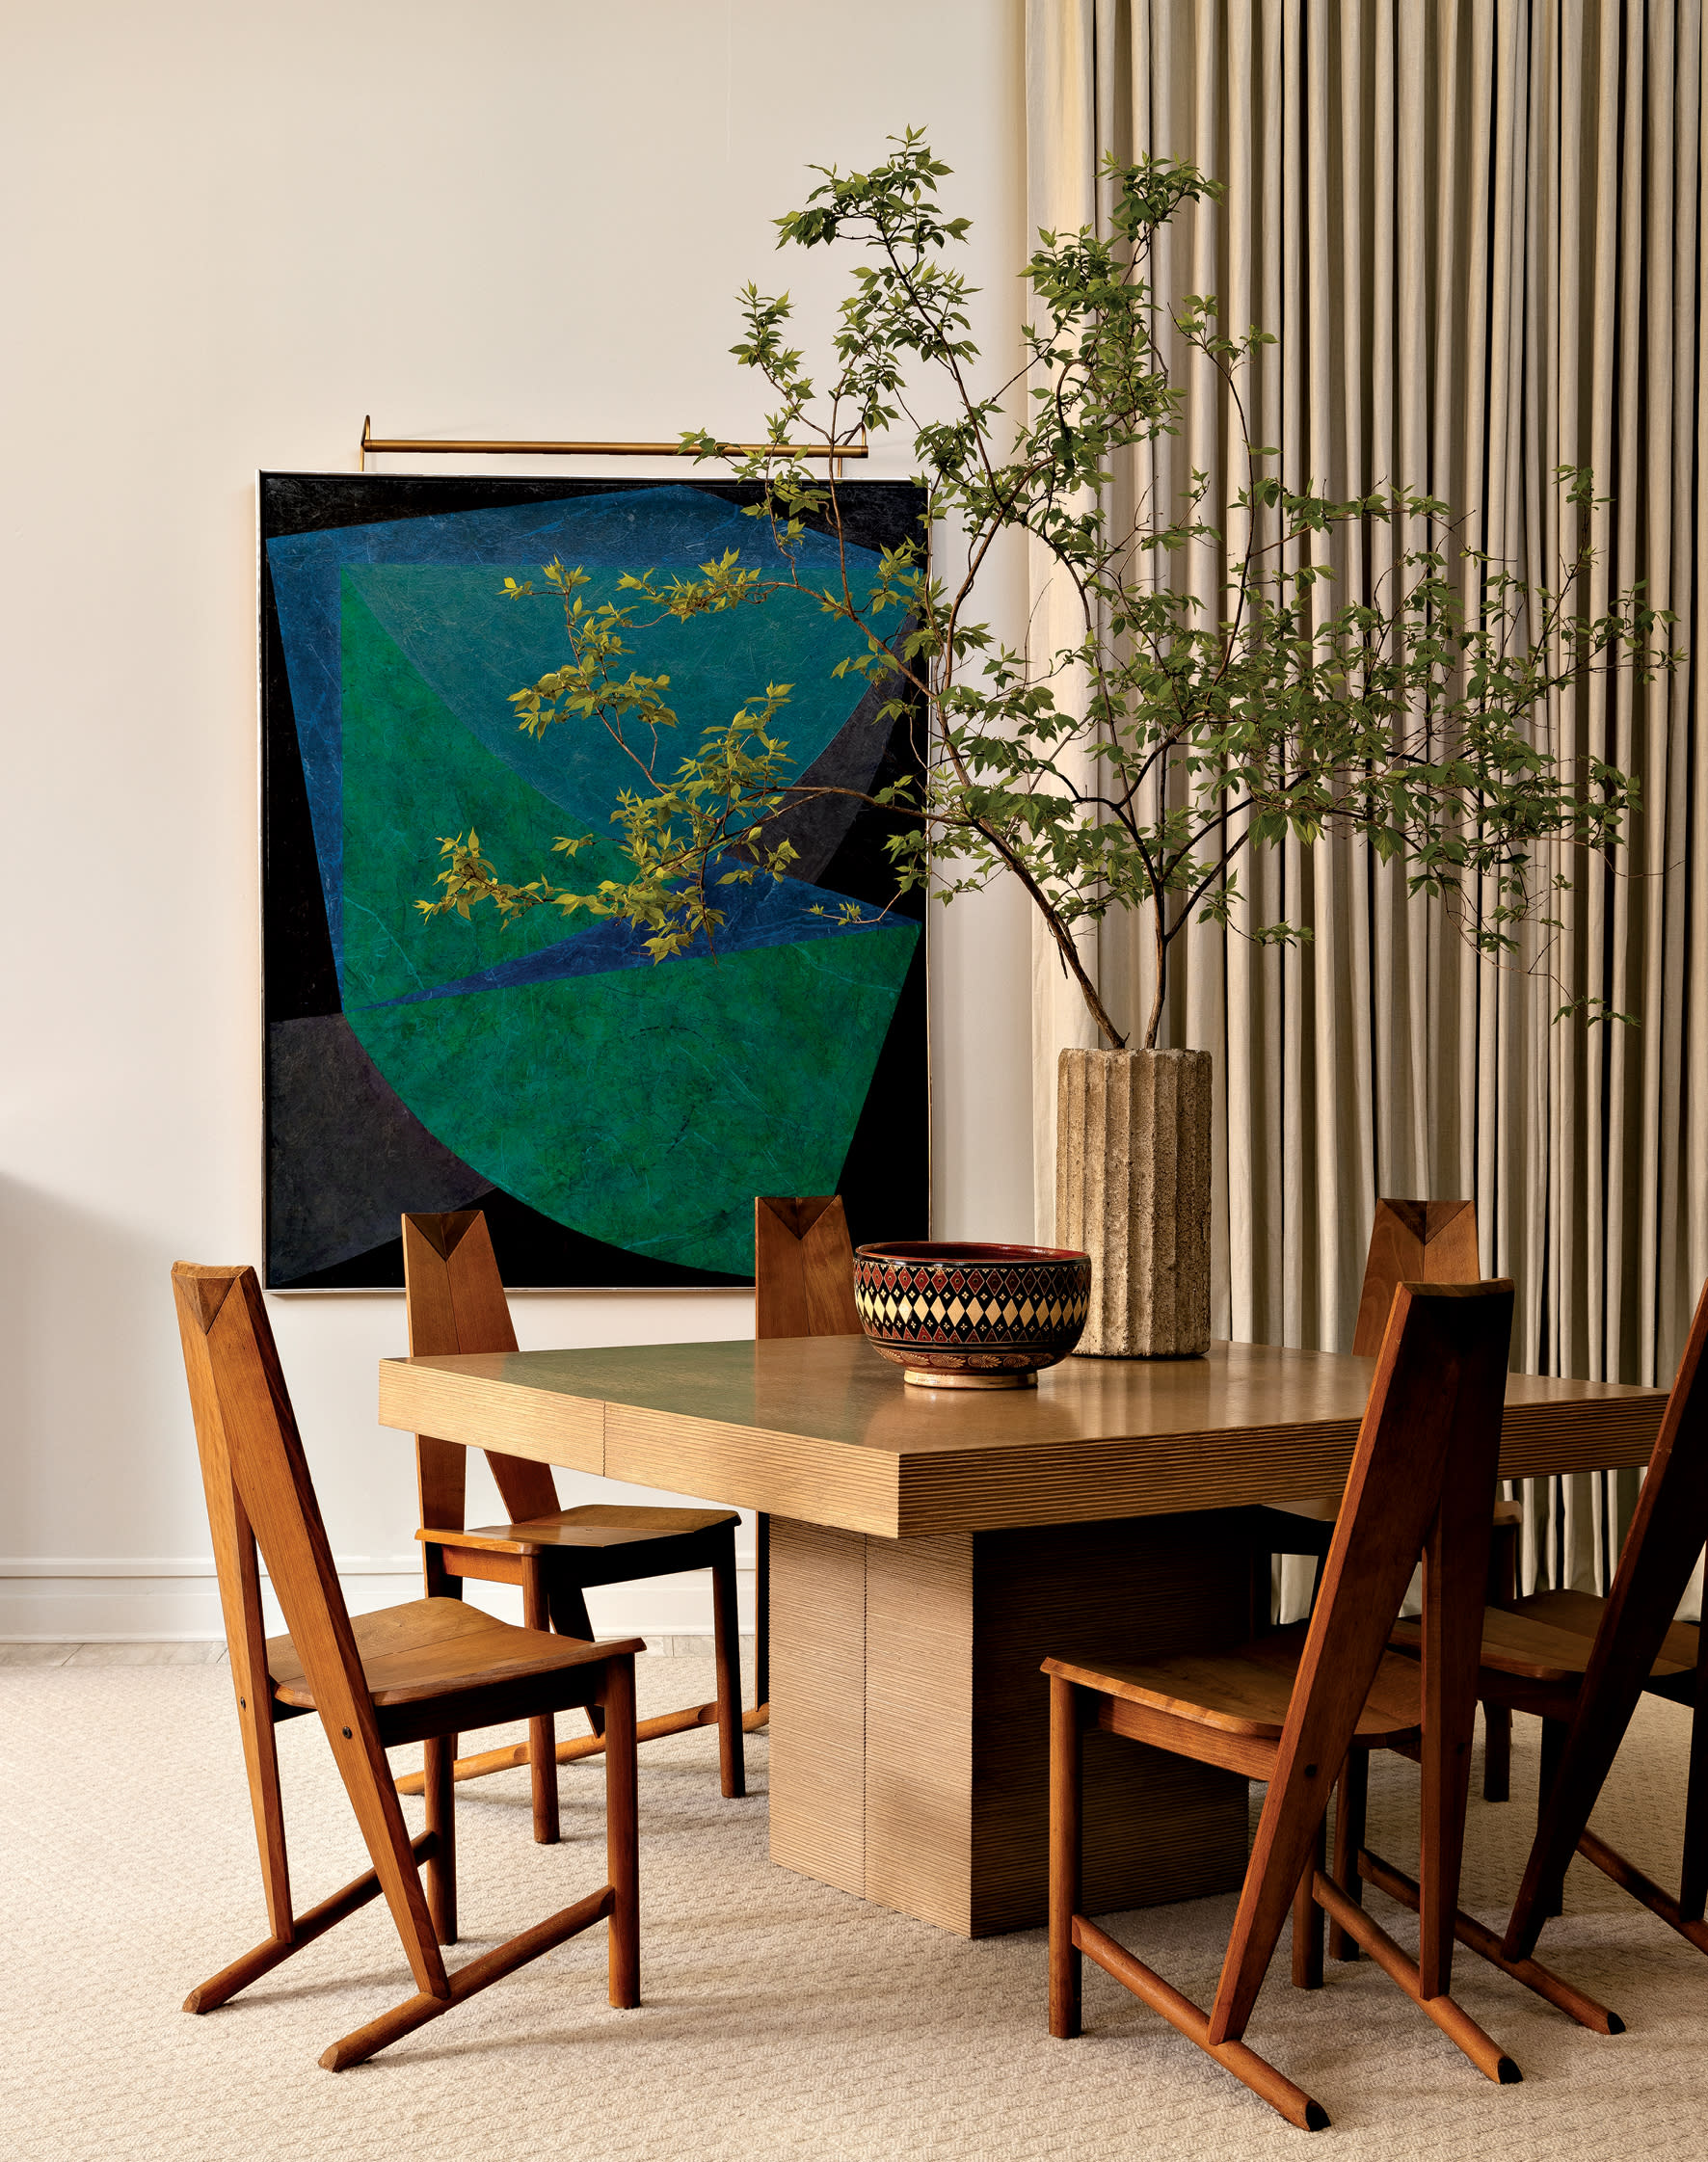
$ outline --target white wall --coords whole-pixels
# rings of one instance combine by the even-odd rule
[[[216,1634],[206,1535],[168,1291],[171,1261],[257,1259],[261,1232],[253,477],[257,467],[350,470],[364,412],[380,433],[667,439],[686,424],[750,432],[762,406],[727,355],[739,281],[787,282],[825,320],[826,258],[775,255],[769,219],[801,200],[808,160],[870,163],[904,121],[926,123],[976,230],[969,270],[987,288],[979,334],[1000,355],[1013,344],[1024,180],[1018,0],[63,0],[10,11],[1,66],[7,450],[0,560],[7,882],[0,950],[0,1637]],[[935,1170],[940,1232],[1030,1235],[1026,919],[1008,896],[942,919],[934,959]],[[332,1536],[359,1602],[409,1596],[414,1502],[409,1442],[374,1424],[375,1362],[404,1347],[399,1296],[275,1297],[272,1311]],[[680,1294],[519,1300],[523,1346],[741,1336],[752,1324],[740,1296]],[[693,1585],[606,1594],[600,1626],[690,1627],[704,1617]],[[900,444],[868,470],[906,473]]]

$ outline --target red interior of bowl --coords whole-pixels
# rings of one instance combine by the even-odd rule
[[[864,1244],[857,1249],[857,1255],[878,1259],[948,1266],[982,1263],[1032,1263],[1052,1261],[1076,1262],[1089,1258],[1079,1250],[1027,1245],[980,1242],[898,1241]]]

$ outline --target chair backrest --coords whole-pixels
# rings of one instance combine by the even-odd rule
[[[424,1356],[515,1351],[518,1348],[507,1298],[483,1212],[404,1214],[402,1222],[410,1355]],[[415,1437],[422,1528],[433,1530],[464,1529],[466,1450],[431,1436]],[[527,1521],[555,1513],[561,1506],[550,1469],[542,1463],[488,1450],[487,1458],[512,1521]]]
[[[1474,1722],[1481,1612],[1511,1332],[1513,1288],[1500,1280],[1460,1286],[1401,1284],[1397,1292],[1304,1647],[1212,2016],[1212,2039],[1242,2032],[1371,1686],[1421,1551],[1425,1559],[1424,1676],[1426,1781],[1437,1776],[1450,1797],[1443,1869],[1425,1873],[1420,1967],[1426,1996],[1446,1989],[1453,1944],[1453,1902],[1442,1910],[1442,1881],[1456,1883],[1466,1765]]]
[[[1522,1958],[1532,1952],[1667,1636],[1708,1535],[1708,1289],[1704,1284],[1588,1660],[1552,1789],[1539,1815],[1537,1831],[1509,1922],[1506,1944],[1523,1943]]]
[[[1475,1206],[1471,1200],[1408,1200],[1377,1199],[1352,1345],[1353,1355],[1374,1357],[1380,1351],[1396,1287],[1401,1282],[1469,1284],[1481,1278]]]
[[[179,1264],[173,1269],[173,1291],[213,1549],[233,1688],[256,1823],[279,1822],[281,1808],[274,1737],[274,1706],[269,1681],[257,1551],[249,1517],[235,1486],[205,1337],[230,1289],[236,1271]],[[270,1921],[275,1936],[289,1936],[293,1911],[283,1840],[259,1841],[261,1870]]]
[[[337,1764],[421,1989],[441,1995],[446,1987],[417,1871],[400,1858],[410,1855],[410,1836],[405,1827],[254,1271],[247,1267],[201,1268],[180,1263],[173,1268],[174,1294],[232,1660],[246,1710],[270,1701],[255,1558],[257,1544]]]
[[[853,1294],[853,1255],[841,1199],[835,1195],[807,1197],[759,1196],[755,1203],[756,1338],[863,1334]]]

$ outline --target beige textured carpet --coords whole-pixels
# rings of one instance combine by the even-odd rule
[[[1042,1935],[967,1943],[775,1869],[766,1859],[764,1741],[750,1737],[751,1800],[720,1802],[709,1732],[653,1746],[642,1756],[643,2010],[617,2015],[603,2005],[603,1931],[562,1948],[358,2070],[331,2076],[314,2064],[323,2045],[410,1991],[385,1908],[371,1907],[216,2015],[179,2013],[183,1993],[263,1934],[249,1819],[224,1667],[0,1666],[4,1821],[0,1828],[0,2149],[23,2162],[220,2162],[247,2156],[422,2162],[572,2156],[721,2162],[738,2157],[1261,2157],[1299,2152],[1308,2136],[1293,2130],[1091,1967],[1085,2039],[1068,2045],[1046,2036]],[[1702,2156],[1708,2141],[1708,1962],[1580,1862],[1544,1952],[1631,2022],[1624,2037],[1590,2036],[1464,1955],[1460,1998],[1518,2059],[1523,2086],[1489,2086],[1368,1962],[1333,1968],[1320,1995],[1289,1988],[1284,1940],[1248,2039],[1324,2102],[1335,2123],[1318,2145],[1346,2157],[1498,2156],[1505,2162]],[[565,1844],[535,1848],[520,1774],[459,1790],[465,1958],[601,1882],[600,1774],[578,1766],[563,1773]],[[1647,1705],[1597,1822],[1665,1878],[1674,1873],[1686,1740],[1682,1714]],[[303,1721],[280,1733],[299,1907],[365,1866],[318,1727]],[[1208,2002],[1233,1903],[1220,1899],[1118,1918],[1115,1933],[1199,2001]],[[1534,1794],[1535,1749],[1521,1746],[1513,1805],[1474,1808],[1468,1903],[1494,1918],[1515,1878]],[[1378,1758],[1372,1824],[1396,1859],[1410,1853],[1410,1767]],[[704,1660],[643,1660],[642,1710],[695,1700],[710,1677]],[[1372,1907],[1405,1937],[1396,1908],[1373,1894]]]

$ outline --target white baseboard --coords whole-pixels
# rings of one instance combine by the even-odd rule
[[[0,1557],[0,1642],[220,1642],[225,1638],[212,1559]],[[593,1589],[587,1596],[591,1617],[600,1635],[691,1637],[710,1634],[710,1579],[705,1571]],[[342,1558],[336,1563],[349,1611],[360,1614],[420,1595],[419,1555]],[[521,1621],[520,1593],[512,1587],[467,1584],[469,1600],[503,1619]],[[753,1629],[754,1563],[745,1557],[737,1564],[738,1611],[743,1631]],[[270,1633],[283,1631],[282,1617],[263,1579],[266,1625]]]

